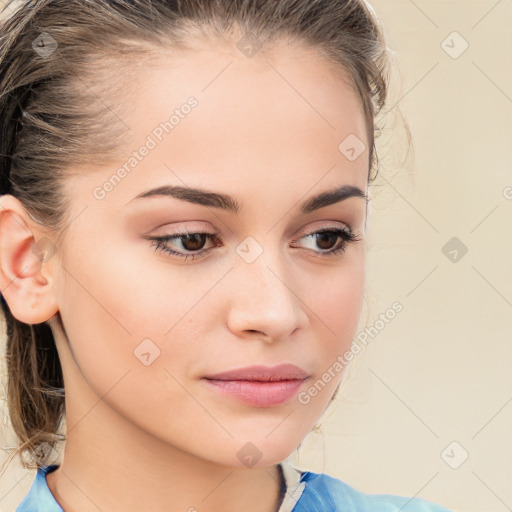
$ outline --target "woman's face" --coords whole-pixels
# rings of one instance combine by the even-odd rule
[[[127,126],[125,159],[110,167],[90,168],[67,182],[72,208],[60,262],[54,282],[61,317],[74,358],[63,359],[70,415],[84,383],[124,420],[164,443],[207,460],[233,466],[274,464],[290,455],[323,413],[343,375],[337,358],[349,349],[356,332],[363,299],[365,255],[364,237],[366,202],[355,189],[366,195],[368,174],[368,145],[361,103],[350,85],[312,52],[282,47],[269,55],[207,50],[168,54],[155,69],[138,69],[131,77],[139,82],[137,98],[119,99],[117,114]],[[211,381],[205,377],[254,365],[272,368],[283,363],[298,366],[308,378],[294,383],[268,384]],[[344,195],[322,202],[311,198],[343,187]],[[156,195],[147,192],[158,187],[199,189]],[[161,241],[157,248],[154,238],[207,232],[207,234]],[[344,241],[347,230],[361,240]]]

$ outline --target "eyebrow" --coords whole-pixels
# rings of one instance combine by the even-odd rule
[[[237,199],[226,194],[214,192],[202,189],[179,186],[164,185],[156,188],[151,189],[138,195],[130,201],[157,196],[167,196],[188,202],[221,209],[236,213],[240,212],[241,206]],[[368,201],[367,195],[358,187],[350,185],[344,185],[331,190],[325,191],[310,198],[299,204],[299,213],[306,214],[316,210],[345,200],[352,197],[357,197],[362,198]]]

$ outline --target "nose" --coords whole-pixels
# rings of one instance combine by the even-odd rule
[[[227,318],[227,323],[230,330],[240,338],[253,339],[261,339],[271,343],[289,336],[296,330],[305,327],[308,323],[308,317],[305,311],[306,306],[298,295],[297,283],[286,266],[286,262],[273,258],[272,262],[268,262],[267,250],[250,264],[239,258],[231,274],[231,280],[230,301]]]

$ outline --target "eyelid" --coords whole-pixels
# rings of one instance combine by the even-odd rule
[[[204,228],[208,223],[197,221],[191,221],[193,222],[197,222],[197,225],[189,226],[178,228],[174,231],[166,231],[161,235],[153,235],[153,237],[164,237],[183,236],[200,233],[208,235],[215,239],[223,238],[219,234],[219,230]],[[327,221],[333,224],[326,224],[321,221],[314,222],[312,227],[310,226],[299,231],[299,234],[293,237],[292,242],[294,242],[304,237],[323,230],[334,230],[343,229],[351,233],[352,229],[349,224],[336,221]],[[162,224],[156,228],[157,230],[170,224]],[[156,231],[151,229],[150,233]],[[144,238],[149,237],[146,234]]]
[[[161,236],[172,236],[175,234],[192,234],[202,232],[214,235],[218,233],[217,229],[213,227],[208,222],[196,220],[186,220],[188,221],[176,222],[163,222],[144,233],[146,235],[160,231],[164,231]],[[159,234],[154,236],[160,236]]]
[[[352,231],[351,226],[346,223],[342,223],[340,222],[336,224],[326,224],[319,221],[317,226],[309,227],[300,231],[300,234],[294,237],[293,241],[299,240],[304,237],[318,232],[319,231],[338,230],[342,229],[351,233]]]

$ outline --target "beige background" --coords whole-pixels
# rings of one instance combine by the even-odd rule
[[[512,511],[512,264],[512,179],[512,95],[511,40],[512,6],[510,0],[436,1],[384,0],[371,2],[384,26],[402,76],[394,73],[393,93],[412,131],[414,151],[400,168],[402,128],[399,123],[385,131],[379,145],[383,168],[371,194],[374,198],[369,227],[367,325],[374,325],[376,318],[398,300],[404,309],[371,340],[366,350],[357,358],[357,371],[348,379],[335,408],[322,421],[322,433],[311,433],[291,461],[311,470],[330,474],[364,491],[422,497],[443,504],[454,511],[483,512]],[[33,474],[13,464],[0,481],[0,511],[13,511],[30,486]],[[465,255],[451,253],[441,248],[454,236],[469,249]],[[4,430],[2,446],[9,444],[9,433]],[[388,141],[399,144],[390,152]]]

